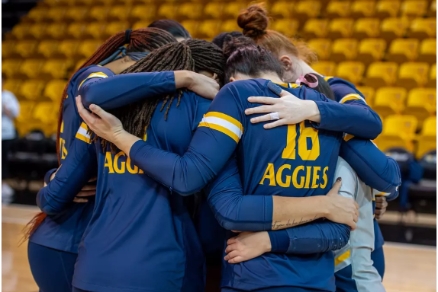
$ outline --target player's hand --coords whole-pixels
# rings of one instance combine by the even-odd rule
[[[356,224],[358,220],[359,212],[359,207],[357,203],[351,198],[346,198],[338,194],[342,184],[340,179],[342,178],[338,178],[329,193],[325,196],[327,200],[328,214],[326,217],[328,220],[350,226],[352,230],[356,229]]]
[[[383,215],[386,211],[388,204],[388,203],[385,196],[376,196],[375,201],[376,202],[375,217],[377,219],[381,219]]]
[[[84,121],[91,130],[98,136],[110,142],[114,143],[118,135],[122,134],[124,131],[121,121],[113,115],[105,111],[100,107],[94,104],[90,105],[91,113],[86,109],[82,106],[81,96],[76,96],[76,102],[79,114]]]
[[[89,198],[90,197],[94,197],[96,193],[96,186],[95,184],[96,178],[94,178],[89,180],[88,184],[86,184],[76,196],[73,201],[73,202],[78,203],[87,203]]]
[[[310,120],[319,122],[318,117],[320,120],[320,114],[316,104],[312,101],[301,100],[283,89],[280,94],[281,98],[267,97],[249,97],[248,101],[252,103],[266,104],[252,108],[245,109],[245,115],[262,114],[266,114],[256,117],[250,119],[251,123],[258,123],[272,121],[264,125],[264,129],[269,129],[284,125],[296,124],[306,120]]]
[[[200,74],[192,72],[193,74],[192,81],[190,85],[189,85],[187,89],[194,92],[203,97],[212,100],[217,94],[219,90],[219,83],[213,78],[208,77],[202,74]]]
[[[257,257],[267,252],[271,252],[271,244],[269,234],[265,231],[260,232],[241,232],[238,236],[230,238],[227,242],[227,247],[225,251],[227,255],[223,258],[229,263],[234,264],[249,260]]]

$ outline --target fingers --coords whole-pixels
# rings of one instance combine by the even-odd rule
[[[285,120],[287,119],[280,119],[271,123],[268,123],[264,125],[264,129],[270,129],[280,126],[284,125],[288,125],[287,121]]]
[[[271,105],[279,102],[279,100],[278,98],[270,97],[252,96],[248,98],[248,101],[252,103],[269,104]]]
[[[229,262],[227,263],[234,264],[240,263],[246,260],[241,256],[237,256],[233,258],[227,261]]]
[[[76,99],[76,103],[78,110],[78,112],[81,117],[88,126],[89,124],[89,126],[93,124],[95,119],[91,113],[83,107],[81,100],[81,96],[77,96]]]
[[[354,221],[352,222],[349,224],[348,224],[350,227],[352,231],[356,229],[357,227],[357,225]]]
[[[283,90],[282,90],[280,94],[280,97],[290,96],[294,96],[294,95],[287,91]]]
[[[80,190],[83,191],[95,191],[96,189],[96,185],[84,185],[84,187]]]
[[[225,253],[228,254],[234,251],[237,251],[239,246],[237,245],[239,244],[231,244],[233,245],[228,245],[225,250]]]
[[[108,113],[99,106],[94,104],[92,104],[91,106],[90,104],[90,109],[94,114],[98,116],[102,119],[104,120],[108,120],[112,115]]]
[[[334,194],[338,194],[340,189],[342,185],[342,178],[340,177],[339,176],[333,185],[330,191],[329,192],[329,193]]]
[[[258,123],[262,122],[271,121],[272,119],[270,114],[267,114],[265,115],[253,118],[250,119],[251,123]],[[245,114],[247,110],[248,111],[247,109],[245,112]]]
[[[238,241],[237,237],[233,237],[229,239],[228,238],[227,245],[230,245],[234,243],[238,242]]]
[[[258,114],[267,113],[271,113],[276,111],[274,107],[271,105],[261,105],[263,106],[259,106],[251,108],[246,109],[245,112],[246,115]],[[266,120],[271,120],[270,118]],[[270,114],[266,115],[269,116],[269,115]]]
[[[88,201],[88,199],[84,198],[79,198],[75,197],[73,200],[73,202],[78,203],[87,203]]]
[[[90,190],[86,191],[80,191],[76,196],[76,197],[81,198],[89,197],[94,196],[95,196],[96,192],[96,190]]]

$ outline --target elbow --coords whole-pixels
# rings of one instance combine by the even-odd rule
[[[382,133],[383,129],[383,125],[381,120],[379,116],[375,113],[373,113],[373,120],[371,121],[370,128],[370,135],[369,139],[373,140],[374,139],[375,139]]]
[[[190,196],[200,191],[201,191],[204,186],[203,184],[202,186],[196,185],[189,185],[191,186],[176,187],[172,189],[173,188],[169,188],[170,192],[176,191],[175,192],[184,197],[189,196]]]
[[[90,85],[86,84],[82,87],[81,87],[78,93],[81,97],[82,103],[85,108],[88,109],[91,104],[95,103],[94,94],[92,90],[89,89]]]
[[[45,197],[48,195],[46,194],[44,190],[47,188],[45,186],[37,195],[37,205],[40,209],[43,212],[48,215],[55,215],[61,212],[62,210],[58,208],[56,208],[49,204]]]

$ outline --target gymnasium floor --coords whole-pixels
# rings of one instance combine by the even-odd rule
[[[436,248],[402,244],[385,243],[386,269],[384,284],[388,292],[431,292],[436,291]],[[27,243],[17,246],[21,236],[21,231],[24,225],[38,210],[34,207],[29,207],[14,205],[2,207],[2,292],[34,292],[38,291],[30,272],[27,260]]]

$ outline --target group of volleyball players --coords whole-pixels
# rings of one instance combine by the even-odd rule
[[[151,291],[155,292],[244,291],[384,291],[382,282],[384,267],[383,240],[374,217],[374,194],[378,193],[382,207],[386,204],[384,195],[396,196],[401,177],[396,162],[382,153],[370,140],[376,138],[382,129],[381,120],[354,85],[342,79],[323,76],[309,66],[316,58],[304,43],[290,40],[276,31],[268,30],[268,16],[261,5],[252,5],[240,14],[237,21],[243,32],[222,33],[212,42],[193,39],[179,23],[169,20],[156,21],[146,29],[127,30],[110,37],[72,76],[62,96],[58,136],[59,168],[48,172],[45,178],[46,186],[38,192],[37,203],[42,212],[29,223],[29,240],[28,253],[31,270],[41,292],[86,291],[106,292]],[[220,284],[210,280],[219,274]]]

